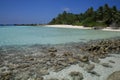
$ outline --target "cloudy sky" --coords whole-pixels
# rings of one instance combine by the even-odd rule
[[[79,13],[84,12],[90,7],[94,7],[92,8],[96,9],[100,6],[102,6],[106,3],[110,5],[111,6],[116,5],[119,10],[120,10],[120,0],[0,0],[0,24],[6,24],[23,23],[45,23],[49,22],[52,18],[56,17],[58,14],[63,12],[64,10],[70,12],[75,13]]]

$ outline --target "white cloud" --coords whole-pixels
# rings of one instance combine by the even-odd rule
[[[66,11],[70,11],[70,8],[67,8],[67,7],[62,10]]]

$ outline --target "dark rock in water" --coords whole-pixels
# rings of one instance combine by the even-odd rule
[[[35,78],[35,80],[44,80],[44,78],[42,77],[39,77]]]
[[[0,80],[21,80],[36,79],[41,80],[43,79],[38,77],[43,76],[49,74],[47,70],[51,70],[57,72],[63,70],[64,68],[69,66],[75,64],[79,63],[79,66],[86,68],[89,73],[93,74],[98,76],[99,75],[95,72],[93,70],[95,66],[90,64],[89,65],[89,61],[94,61],[92,62],[98,63],[100,62],[99,58],[104,58],[108,57],[108,55],[117,53],[120,54],[120,38],[116,38],[112,39],[106,39],[96,40],[85,43],[72,43],[68,44],[52,45],[44,45],[22,46],[8,46],[0,47]],[[79,75],[79,72],[73,72],[74,76],[72,78],[75,80],[80,80],[81,78],[82,77],[76,75]],[[101,64],[105,67],[113,67],[107,63],[103,64]],[[113,61],[109,61],[109,63],[116,63]],[[12,74],[7,72],[12,72]],[[88,65],[87,69],[86,67]]]
[[[64,62],[61,62],[61,64],[62,66],[67,67],[68,64]]]
[[[108,76],[107,80],[120,80],[120,71],[115,71],[117,72],[114,72]]]
[[[70,57],[68,56],[72,56],[74,55],[70,52],[66,51],[67,52],[63,52],[65,53],[62,55],[68,57],[66,56]]]
[[[31,77],[33,76],[27,75],[29,74],[22,72],[20,72],[16,74],[16,77],[14,74],[14,79],[11,80],[27,80]]]
[[[82,55],[81,57],[80,55],[80,59],[79,57],[80,61],[84,62],[88,62],[89,60],[88,61],[88,56],[84,55]]]
[[[60,80],[56,78],[49,78],[51,79],[46,79],[49,80]]]
[[[99,58],[95,56],[95,57],[90,58],[91,61],[96,63],[100,63],[100,62]]]
[[[49,49],[48,48],[48,52],[57,52],[57,49],[53,47]]]
[[[31,66],[28,64],[21,64],[16,68],[20,68],[23,69]]]
[[[115,63],[115,61],[111,60],[108,61],[111,63]]]
[[[90,74],[95,75],[99,77],[101,75],[94,71],[88,71],[88,73],[92,73]]]
[[[37,70],[36,72],[39,76],[48,75],[49,74],[48,70],[44,69],[39,69],[41,70]]]
[[[89,64],[86,66],[86,70],[89,71],[93,70],[95,67],[95,65],[93,64]]]
[[[119,53],[120,51],[120,45],[119,47],[120,43],[120,38],[115,38],[117,39],[106,39],[91,41],[86,44],[86,45],[81,47],[81,50],[85,52],[86,50],[88,53],[92,53],[94,56],[98,56],[99,58],[103,58],[107,57],[108,54],[113,53]]]
[[[79,72],[74,71],[69,74],[71,76],[78,76],[82,74]]]
[[[0,80],[12,80],[12,76],[13,76],[12,72],[8,71],[6,72],[0,73]]]
[[[66,78],[62,78],[64,79],[60,79],[63,80],[70,80]]]
[[[85,63],[81,63],[83,62],[79,63],[79,66],[83,68],[85,65]]]
[[[101,65],[105,67],[112,68],[112,66],[108,63],[102,63]]]
[[[77,60],[71,57],[68,57],[68,63],[71,64],[78,62],[77,61]]]
[[[61,71],[64,67],[65,66],[58,65],[54,65],[53,68],[54,71],[57,72]]]
[[[79,72],[74,71],[69,74],[72,78],[72,80],[83,80],[83,74]]]
[[[106,58],[107,55],[104,54],[100,54],[99,57],[102,58]]]
[[[51,57],[55,57],[57,55],[53,52],[51,52],[49,53]]]

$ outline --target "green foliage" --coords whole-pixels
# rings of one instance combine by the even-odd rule
[[[108,4],[103,5],[105,6],[100,6],[95,12],[94,9],[92,7],[88,8],[88,10],[83,13],[78,14],[68,13],[65,11],[61,14],[60,13],[57,17],[52,19],[52,21],[48,24],[66,24],[77,25],[90,26],[88,27],[98,26],[102,26],[106,27],[104,26],[109,26],[114,23],[117,25],[115,26],[120,26],[120,11],[118,10],[117,10],[116,6],[110,7],[109,8]]]
[[[90,21],[89,20],[90,19],[84,20],[82,23],[81,21],[81,25],[85,26],[86,27],[95,27],[93,26],[98,27],[96,26],[101,27],[106,27],[107,26],[104,22],[100,22]]]
[[[65,10],[63,13],[58,15],[59,16],[55,18],[48,24],[71,24],[75,23],[76,19],[77,21],[77,16],[71,13],[67,13]]]

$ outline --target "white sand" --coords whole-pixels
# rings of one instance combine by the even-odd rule
[[[109,27],[103,29],[101,30],[108,31],[120,31],[120,29],[113,29]]]
[[[106,80],[108,76],[112,73],[116,71],[120,71],[120,54],[114,54],[113,56],[105,58],[106,59],[101,59],[101,62],[98,64],[92,62],[90,63],[95,64],[95,67],[93,71],[96,71],[99,75],[100,73],[100,76],[96,76],[89,73],[86,73],[88,72],[83,69],[84,68],[79,67],[78,63],[77,65],[71,65],[71,66],[64,69],[63,70],[56,73],[57,72],[50,72],[50,74],[43,77],[46,79],[55,78],[62,80],[61,79],[65,78],[66,80],[66,78],[70,80],[71,80],[71,78],[68,74],[72,71],[78,71],[82,73],[84,78],[83,80]],[[104,67],[101,65],[100,64],[102,63],[110,63],[110,64],[110,65],[114,66],[112,68],[108,68]],[[109,61],[110,60],[111,60],[115,62],[116,63],[111,63]]]
[[[93,29],[90,27],[79,26],[67,25],[45,25],[45,27],[50,27],[63,28],[70,28],[83,29]],[[100,30],[107,31],[120,31],[120,29],[113,29],[108,27]]]
[[[45,27],[50,27],[63,28],[70,28],[83,29],[91,29],[91,27],[78,26],[68,25],[45,25]]]

